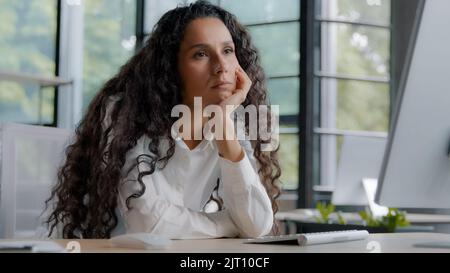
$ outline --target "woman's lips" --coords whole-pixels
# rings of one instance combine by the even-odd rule
[[[221,81],[219,82],[218,82],[211,87],[211,88],[216,89],[221,89],[228,88],[231,84],[232,86],[232,83],[227,81]]]

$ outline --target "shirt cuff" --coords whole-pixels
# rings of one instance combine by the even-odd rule
[[[237,162],[233,162],[229,160],[219,156],[219,163],[221,168],[223,184],[225,191],[230,191],[235,194],[246,193],[251,187],[253,185],[257,186],[258,182],[260,184],[258,175],[255,171],[247,155],[247,153],[244,149],[244,158]]]

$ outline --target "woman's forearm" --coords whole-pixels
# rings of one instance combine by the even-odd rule
[[[224,135],[223,140],[216,140],[220,156],[233,162],[237,162],[243,159],[244,155],[244,151],[239,142],[234,131],[234,125],[232,119],[227,119],[224,123],[223,129]]]

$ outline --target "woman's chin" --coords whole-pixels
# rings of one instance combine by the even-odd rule
[[[217,90],[219,91],[215,91],[218,99],[220,100],[218,101],[222,101],[228,98],[232,95],[232,91],[230,90]]]

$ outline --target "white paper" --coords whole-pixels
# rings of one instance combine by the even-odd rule
[[[63,247],[56,243],[52,241],[8,241],[4,242],[0,242],[0,251],[4,250],[8,251],[21,250],[25,250],[29,249],[31,252],[36,253],[63,253],[67,251],[63,248]]]

